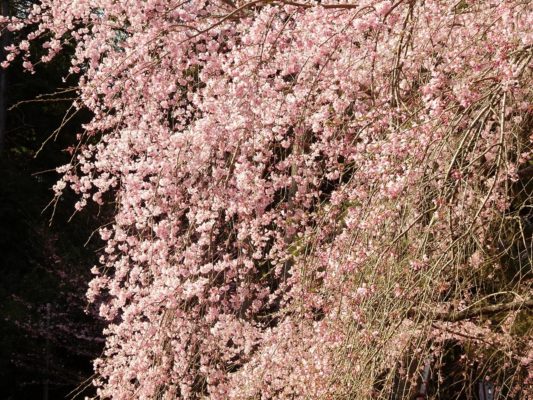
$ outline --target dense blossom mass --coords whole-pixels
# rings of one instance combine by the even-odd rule
[[[114,204],[115,218],[99,231],[105,246],[87,294],[107,320],[105,353],[94,363],[99,398],[224,399],[367,398],[407,398],[418,390],[420,371],[430,364],[435,395],[446,396],[446,368],[459,368],[464,374],[454,390],[467,397],[477,379],[492,381],[503,398],[526,394],[533,381],[533,342],[531,338],[531,235],[525,228],[531,206],[529,180],[532,126],[533,6],[528,0],[360,0],[352,2],[265,0],[42,0],[24,15],[1,19],[11,31],[29,29],[30,33],[11,47],[4,68],[18,57],[29,72],[64,49],[72,52],[71,74],[79,74],[78,98],[73,107],[91,110],[94,118],[84,126],[70,164],[58,168],[63,177],[54,187],[58,196],[69,188],[79,194],[78,211],[89,202]],[[463,354],[456,361],[450,354],[452,346]]]

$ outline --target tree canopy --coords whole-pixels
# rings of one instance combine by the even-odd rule
[[[94,383],[101,398],[186,399],[407,398],[418,392],[420,371],[428,364],[434,375],[427,395],[445,399],[472,396],[475,381],[493,381],[502,399],[533,394],[526,388],[533,382],[531,196],[533,14],[530,0],[450,1],[445,0],[347,1],[231,0],[43,0],[22,16],[2,19],[8,30],[31,29],[28,35],[9,48],[4,68],[18,56],[29,73],[68,47],[73,49],[69,74],[80,76],[72,111],[89,110],[93,118],[79,132],[68,163],[58,168],[63,177],[53,186],[58,198],[71,189],[79,196],[75,208],[80,212],[90,203],[107,204],[115,209],[112,221],[99,230],[105,244],[87,294],[107,320],[105,352],[94,363],[97,374]]]

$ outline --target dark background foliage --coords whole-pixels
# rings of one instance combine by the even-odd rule
[[[5,95],[7,110],[3,150],[0,157],[0,260],[0,398],[17,399],[63,398],[91,376],[92,372],[91,360],[100,354],[102,341],[100,336],[102,325],[86,302],[84,295],[90,275],[89,269],[96,261],[96,250],[98,243],[94,240],[85,245],[92,231],[98,227],[102,210],[90,209],[72,218],[74,195],[70,193],[59,200],[55,208],[46,206],[54,197],[52,186],[58,178],[55,168],[68,162],[70,155],[64,150],[74,143],[81,126],[91,116],[84,112],[78,113],[38,151],[46,140],[61,124],[72,101],[60,99],[75,95],[71,92],[46,97],[46,102],[39,95],[53,93],[72,86],[76,83],[74,76],[62,81],[68,68],[68,51],[48,65],[38,65],[36,74],[25,73],[19,65],[14,65],[5,72],[7,80]],[[81,390],[81,397],[90,394],[90,389]]]

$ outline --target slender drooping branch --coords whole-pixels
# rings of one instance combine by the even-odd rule
[[[437,314],[436,318],[441,321],[454,322],[485,316],[493,315],[501,312],[514,311],[524,308],[533,308],[533,298],[528,298],[528,299],[490,305],[466,309],[461,311],[457,311]]]

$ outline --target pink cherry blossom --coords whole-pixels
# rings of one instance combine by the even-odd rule
[[[491,301],[499,291],[526,299],[532,283],[523,277],[504,281],[509,260],[527,252],[518,241],[519,207],[532,204],[517,187],[531,156],[531,112],[533,16],[528,2],[515,0],[479,1],[413,1],[301,2],[281,1],[45,0],[29,9],[25,19],[6,21],[8,30],[28,29],[31,33],[8,55],[3,67],[42,39],[45,63],[67,46],[73,49],[71,73],[79,75],[77,107],[92,111],[93,118],[80,131],[71,164],[57,169],[63,176],[53,188],[57,195],[71,189],[80,197],[75,209],[81,212],[89,202],[112,202],[115,212],[112,223],[99,231],[105,245],[87,295],[108,321],[105,352],[95,363],[95,385],[101,398],[132,399],[373,398],[377,389],[387,399],[400,375],[416,380],[417,368],[443,355],[451,340],[485,345],[476,362],[489,368],[490,355],[505,348],[509,363],[495,379],[511,376],[515,385],[525,381],[533,343],[488,325],[463,311]],[[489,273],[501,277],[492,286],[481,282]],[[405,388],[414,396],[416,383]]]

